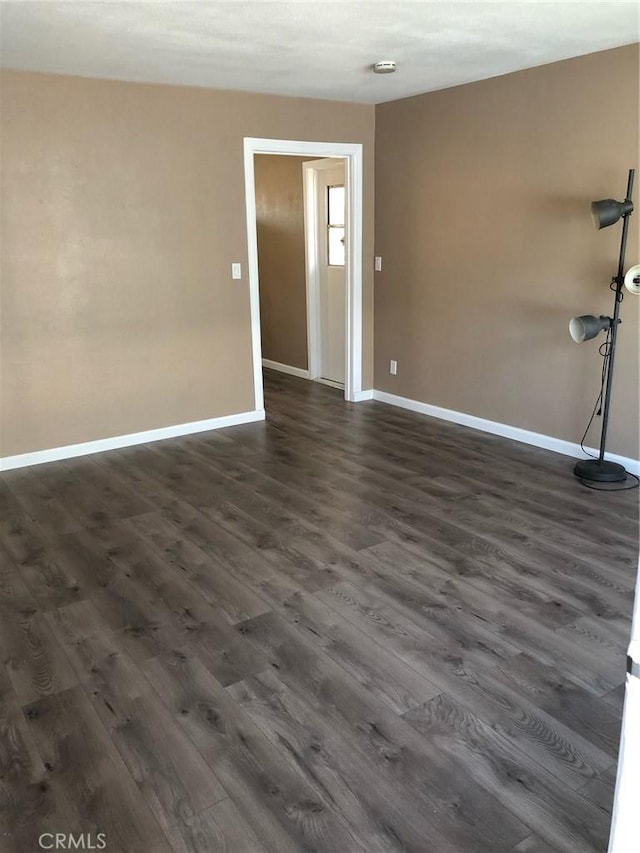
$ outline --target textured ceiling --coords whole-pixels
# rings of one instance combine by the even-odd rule
[[[333,0],[290,0],[286,2],[255,2],[204,0],[193,2],[78,0],[35,2],[31,0],[5,0],[1,3],[0,58],[4,67],[95,77],[177,84],[378,103],[639,41],[639,3],[536,0],[434,2],[392,2]],[[395,59],[399,67],[395,75],[372,75],[370,65],[380,59]]]

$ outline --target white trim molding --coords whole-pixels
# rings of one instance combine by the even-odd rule
[[[262,409],[193,422],[159,428],[141,432],[116,436],[92,441],[36,451],[0,458],[0,471],[4,471],[71,458],[158,441],[166,439],[264,420],[266,412]]]
[[[375,392],[371,389],[363,390],[354,395],[354,399],[353,402],[360,402],[369,400],[373,400]]]
[[[311,381],[314,381],[325,386],[344,391],[344,384],[339,382],[321,377],[318,377]]]
[[[406,409],[439,419],[444,420],[549,450],[578,459],[585,457],[579,444],[535,432],[429,404],[374,389],[373,399],[394,406]],[[605,458],[623,465],[628,472],[640,475],[640,461],[630,458],[608,453]],[[597,457],[599,450],[592,448],[584,448],[587,452]]]
[[[301,378],[309,379],[310,375],[308,370],[262,358],[262,366],[270,369]]]
[[[318,158],[344,158],[346,192],[348,240],[346,265],[347,287],[347,329],[345,399],[353,401],[362,388],[362,263],[363,241],[363,149],[362,143],[316,142],[244,137],[245,198],[246,210],[249,290],[254,378],[255,410],[264,409],[262,371],[259,290],[254,158],[255,154],[272,154]]]
[[[637,796],[640,771],[640,684],[640,678],[627,674],[626,681],[621,736],[611,828],[608,849],[609,853],[633,853],[637,850],[638,840],[638,828],[637,824],[638,806]]]
[[[615,792],[613,805],[611,829],[608,853],[630,853],[637,849],[637,793],[640,782],[640,678],[633,672],[634,666],[640,663],[640,558],[636,580],[634,607],[631,632],[631,640],[628,652],[628,671],[626,679],[625,696]]]
[[[302,163],[303,199],[305,256],[307,343],[309,378],[315,380],[321,375],[320,352],[321,328],[318,235],[317,206],[317,183],[318,169],[326,168],[326,164],[332,162],[331,157],[324,160],[307,161]],[[345,326],[345,342],[347,332]]]

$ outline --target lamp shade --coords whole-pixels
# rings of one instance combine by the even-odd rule
[[[640,295],[640,265],[635,265],[628,270],[624,278],[624,285],[629,292],[635,295]]]
[[[602,315],[598,316],[592,315],[581,315],[570,320],[569,327],[569,331],[572,338],[577,344],[594,338],[602,331],[610,327],[612,322],[611,318]]]
[[[619,220],[621,216],[627,215],[633,211],[633,203],[628,200],[621,202],[611,199],[603,199],[591,203],[591,213],[594,224],[597,229],[602,229],[614,224]]]

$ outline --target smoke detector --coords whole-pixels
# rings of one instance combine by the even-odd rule
[[[391,60],[385,60],[383,61],[379,61],[373,64],[372,69],[374,73],[379,74],[385,74],[392,73],[396,71],[396,62]]]

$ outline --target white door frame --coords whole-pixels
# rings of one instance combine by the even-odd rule
[[[321,378],[321,342],[320,279],[320,264],[318,240],[319,236],[318,205],[318,181],[319,173],[335,166],[335,158],[322,159],[302,163],[304,209],[307,307],[307,337],[309,378],[315,380]],[[345,216],[345,231],[346,245],[348,248],[350,236],[348,216]],[[346,310],[344,315],[348,317],[348,290],[345,286]],[[346,185],[346,163],[345,165],[345,187]],[[344,349],[348,353],[348,346]],[[345,377],[348,375],[345,368]]]
[[[362,255],[363,231],[363,147],[361,143],[315,142],[244,137],[245,198],[246,202],[249,288],[254,378],[255,408],[261,411],[264,406],[260,320],[258,263],[254,160],[254,154],[274,154],[315,158],[344,157],[345,165],[346,224],[347,233],[346,280],[346,346],[345,399],[353,402],[362,398]]]
[[[608,853],[635,853],[638,845],[638,791],[640,787],[640,560],[639,558],[630,646],[628,647],[626,686],[617,774]]]

